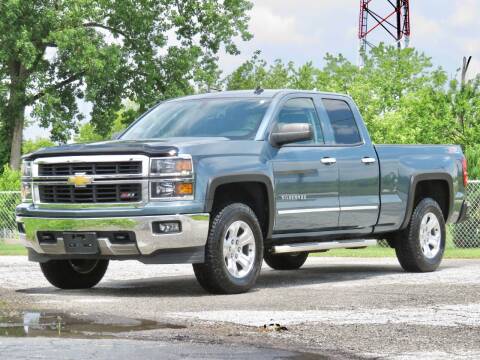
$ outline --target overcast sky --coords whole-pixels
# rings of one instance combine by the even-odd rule
[[[312,60],[317,67],[322,65],[325,53],[342,54],[354,62],[357,58],[358,44],[357,34],[358,30],[359,0],[253,0],[254,6],[251,12],[250,29],[254,36],[250,42],[240,43],[241,56],[220,55],[220,65],[225,75],[232,71],[251,56],[256,49],[261,50],[264,58],[270,62],[278,58],[287,61],[293,61],[299,65]],[[410,44],[432,57],[434,64],[442,67],[453,77],[460,65],[463,55],[473,55],[470,75],[480,72],[480,0],[411,0],[411,24],[412,32]],[[26,137],[31,138],[49,135],[35,127],[26,130]],[[384,0],[372,0],[371,4],[381,11]],[[374,41],[392,41],[381,32],[382,37],[370,39]]]

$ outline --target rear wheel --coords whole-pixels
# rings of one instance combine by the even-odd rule
[[[295,270],[300,268],[304,264],[308,257],[309,253],[305,252],[290,254],[275,254],[267,252],[264,256],[264,259],[268,266],[276,270]]]
[[[48,281],[54,286],[61,289],[84,289],[93,287],[99,283],[105,274],[108,267],[108,260],[97,260],[77,259],[75,260],[52,260],[44,263],[40,263],[41,270]]]
[[[255,213],[246,205],[239,203],[235,203],[225,207],[215,215],[211,225],[205,251],[205,262],[201,264],[194,264],[193,268],[197,279],[204,289],[212,293],[230,294],[246,292],[254,285],[261,269],[263,250],[263,238],[261,229]]]
[[[408,227],[403,231],[399,233],[395,242],[395,248],[397,257],[403,269],[407,271],[416,272],[430,272],[436,270],[440,264],[444,253],[446,238],[445,223],[442,212],[437,202],[429,197],[420,201],[416,207],[411,217]]]

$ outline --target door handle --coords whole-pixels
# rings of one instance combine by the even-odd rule
[[[367,165],[377,162],[375,161],[377,160],[371,157],[365,157],[361,159],[362,163],[366,164]]]
[[[336,159],[331,157],[325,157],[321,159],[322,164],[329,165],[335,164],[336,163]]]

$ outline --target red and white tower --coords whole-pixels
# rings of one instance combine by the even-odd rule
[[[358,33],[361,51],[366,51],[368,46],[373,47],[373,43],[369,41],[369,38],[381,39],[381,32],[394,39],[398,47],[402,49],[402,39],[404,48],[409,46],[410,30],[410,11],[409,0],[360,0],[359,32]]]

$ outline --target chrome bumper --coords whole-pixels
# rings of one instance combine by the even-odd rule
[[[207,239],[209,227],[209,214],[188,214],[184,215],[170,215],[135,217],[89,218],[61,218],[17,217],[17,222],[23,225],[24,233],[20,233],[20,243],[40,254],[55,255],[63,255],[67,254],[64,243],[61,237],[54,243],[39,243],[37,235],[38,231],[73,232],[80,231],[84,232],[127,231],[135,233],[136,242],[127,244],[112,244],[108,238],[97,237],[100,255],[112,256],[150,255],[160,250],[176,249],[205,246]],[[177,221],[181,223],[181,231],[177,233],[165,234],[154,233],[152,223],[157,221]]]

